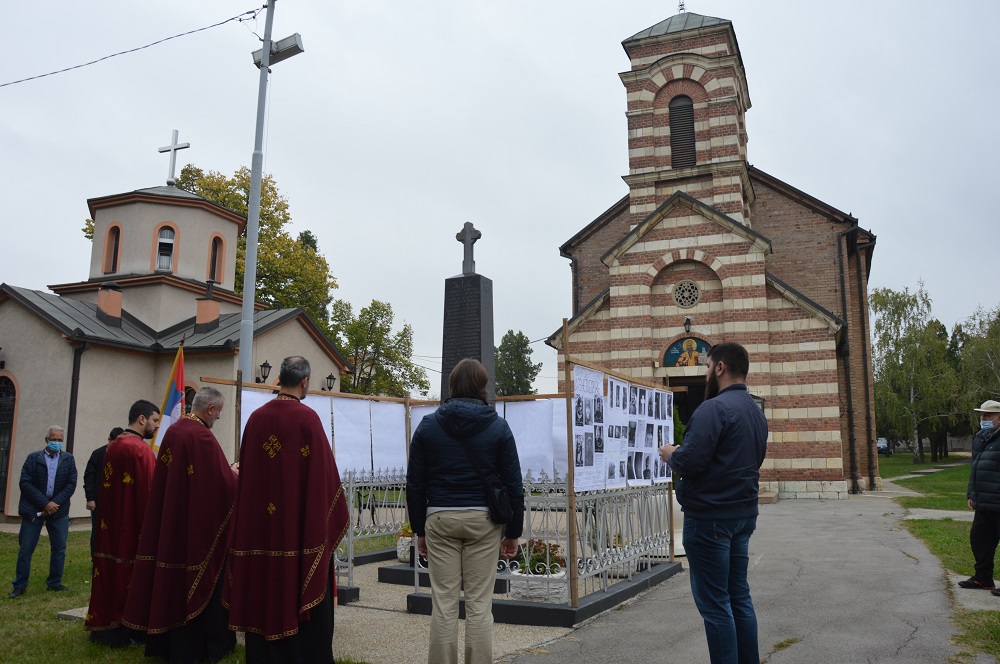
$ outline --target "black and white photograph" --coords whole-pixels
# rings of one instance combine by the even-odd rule
[[[643,388],[639,388],[638,395],[638,414],[645,417],[646,413],[647,390]]]
[[[612,480],[616,479],[616,464],[612,462],[608,464],[608,470],[607,479]]]
[[[636,446],[636,434],[637,422],[633,420],[629,422],[628,439],[628,447],[633,448]]]
[[[642,478],[648,480],[652,479],[651,463],[652,455],[650,454],[643,454],[643,469]]]
[[[620,384],[615,384],[615,404],[616,408],[621,409],[622,407],[622,401],[621,397],[622,387]]]
[[[596,454],[604,454],[604,427],[601,425],[594,425],[594,450]]]
[[[604,401],[602,395],[596,395],[594,398],[594,424],[603,424],[604,420]]]
[[[584,413],[583,398],[579,396],[576,398],[575,413],[575,426],[584,426]]]
[[[626,477],[626,463],[630,463],[624,459],[619,461],[619,468],[618,477],[622,478]]]
[[[574,465],[581,468],[584,464],[583,436],[578,433],[575,437],[575,461]]]
[[[638,391],[635,386],[629,386],[629,408],[628,413],[631,415],[637,415],[637,405]]]
[[[594,467],[594,434],[591,432],[585,432],[584,437],[584,467]]]
[[[627,478],[631,480],[635,480],[635,464],[634,466],[636,455],[641,459],[641,454],[637,455],[637,453],[629,451],[626,463]]]
[[[661,420],[661,399],[662,393],[656,392],[654,400],[654,420]]]
[[[653,429],[654,425],[651,423],[646,423],[645,444],[645,448],[653,448]]]
[[[634,465],[633,475],[632,479],[642,479],[643,463],[644,453],[636,451],[633,456],[633,467]]]
[[[663,445],[663,427],[657,424],[655,427],[657,434],[656,447],[658,448]]]
[[[649,394],[649,398],[647,404],[647,417],[652,419],[654,416],[654,404],[656,392],[651,390]]]
[[[589,426],[593,424],[593,402],[589,399],[584,399],[584,426]]]

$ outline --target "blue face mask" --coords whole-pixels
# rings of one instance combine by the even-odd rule
[[[994,428],[994,424],[992,420],[981,420],[980,423],[981,430],[989,430]]]
[[[53,453],[57,453],[62,449],[63,442],[61,441],[47,440],[47,450]]]

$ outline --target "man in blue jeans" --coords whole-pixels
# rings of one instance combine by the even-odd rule
[[[760,661],[756,617],[747,581],[749,540],[755,528],[758,509],[759,470],[765,456],[768,429],[765,417],[748,392],[745,382],[749,367],[748,353],[740,344],[731,342],[716,345],[709,351],[705,400],[693,413],[687,425],[682,446],[663,445],[659,450],[661,459],[669,463],[677,479],[677,497],[684,513],[683,543],[688,560],[692,595],[704,622],[712,664],[756,664]]]
[[[8,596],[10,600],[24,595],[29,581],[31,559],[38,542],[43,525],[47,528],[51,547],[49,575],[45,583],[50,591],[62,591],[67,589],[62,583],[62,578],[69,524],[68,519],[70,499],[76,488],[78,476],[74,458],[70,453],[62,451],[65,432],[62,427],[54,426],[48,430],[45,449],[36,451],[29,454],[22,468],[20,483],[21,494],[18,511],[22,519],[19,534],[19,550],[13,589]]]

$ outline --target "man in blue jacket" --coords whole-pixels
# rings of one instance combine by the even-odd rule
[[[18,512],[22,519],[19,535],[19,551],[13,588],[8,596],[9,600],[18,598],[26,592],[30,571],[31,559],[38,542],[43,524],[47,529],[51,546],[49,574],[46,584],[49,591],[62,591],[67,589],[62,583],[62,578],[69,524],[70,499],[76,488],[78,477],[74,456],[62,450],[65,433],[63,427],[53,426],[48,430],[45,448],[29,454],[22,468],[20,480],[20,498]]]
[[[748,392],[745,381],[749,368],[748,352],[739,344],[730,342],[715,345],[708,354],[706,399],[693,413],[687,425],[682,446],[663,445],[659,450],[661,460],[668,462],[678,480],[677,497],[684,513],[683,543],[688,560],[693,599],[703,619],[712,663],[759,663],[757,621],[747,582],[749,540],[755,529],[758,512],[759,469],[765,456],[768,427],[765,417]]]

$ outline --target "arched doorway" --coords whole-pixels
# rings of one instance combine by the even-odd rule
[[[674,406],[681,423],[686,425],[694,411],[704,400],[705,394],[706,378],[702,376],[681,377],[670,377],[669,382],[670,387],[674,390]],[[676,388],[684,388],[679,390]]]
[[[8,479],[8,470],[13,438],[13,430],[16,401],[16,390],[13,382],[7,376],[0,376],[0,514],[4,513]]]

